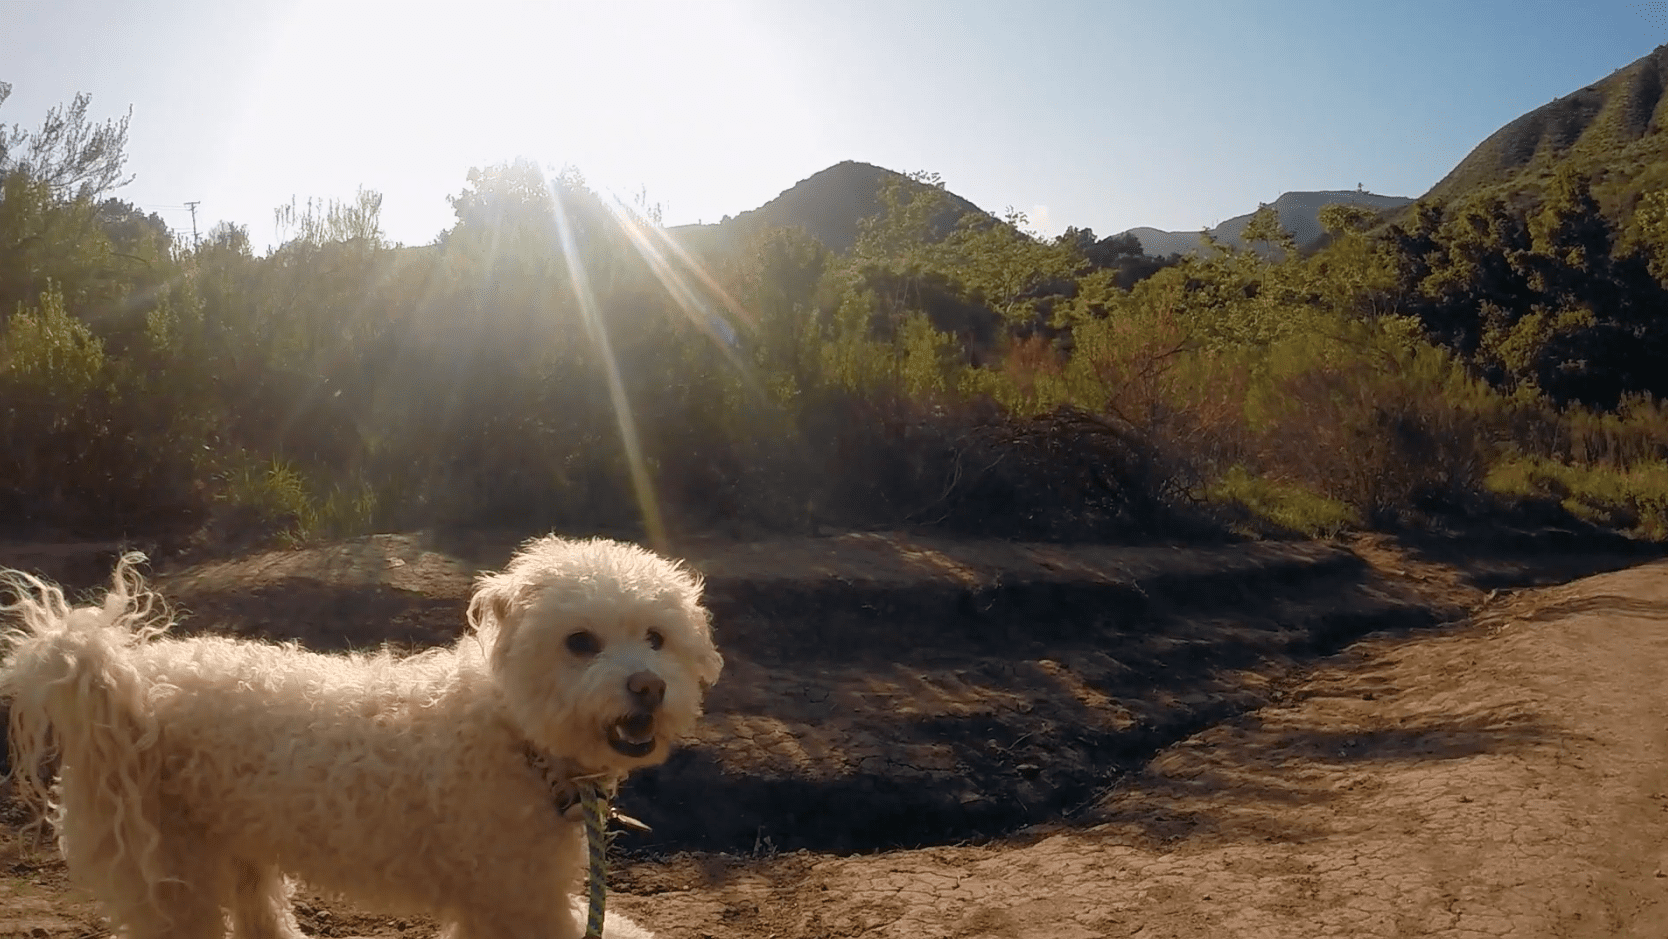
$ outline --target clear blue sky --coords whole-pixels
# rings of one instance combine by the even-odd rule
[[[843,159],[940,172],[951,189],[991,210],[1018,207],[1047,235],[1073,224],[1107,235],[1140,225],[1193,230],[1250,210],[1288,190],[1342,188],[1419,196],[1485,137],[1515,116],[1599,79],[1668,41],[1668,4],[1619,0],[1375,2],[991,2],[987,0],[691,0],[653,3],[331,2],[0,0],[0,79],[14,84],[0,121],[34,128],[48,108],[86,90],[101,119],[133,109],[129,168],[138,178],[117,194],[190,231],[186,200],[198,200],[201,229],[225,219],[249,226],[257,245],[273,239],[273,209],[293,197],[349,198],[360,185],[383,193],[386,231],[406,244],[427,243],[453,220],[445,197],[462,189],[467,169],[526,155],[550,166],[576,164],[597,187],[662,203],[667,224],[713,220],[757,206],[808,175]]]

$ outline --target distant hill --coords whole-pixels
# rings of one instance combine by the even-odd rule
[[[1520,116],[1489,136],[1426,194],[1428,200],[1449,202],[1484,193],[1533,190],[1561,164],[1570,163],[1594,178],[1594,193],[1611,211],[1634,192],[1668,186],[1668,134],[1662,133],[1668,117],[1664,88],[1668,75],[1668,46],[1660,46],[1651,53],[1598,81]]]
[[[1292,233],[1297,244],[1305,248],[1320,239],[1324,233],[1318,219],[1320,209],[1329,204],[1340,203],[1363,206],[1381,211],[1397,209],[1414,201],[1405,197],[1381,195],[1363,191],[1342,190],[1293,192],[1283,193],[1273,204],[1282,226]],[[1173,254],[1192,254],[1202,250],[1205,242],[1198,231],[1171,232],[1148,227],[1142,227],[1129,230],[1141,243],[1144,253],[1150,256],[1163,257]],[[1227,220],[1209,230],[1214,239],[1239,248],[1247,247],[1241,236],[1254,213],[1248,213]]]
[[[909,186],[923,186],[902,174],[866,163],[846,160],[802,180],[762,206],[714,224],[680,226],[671,230],[674,235],[696,243],[732,244],[762,229],[799,226],[833,250],[845,252],[855,244],[861,220],[880,211],[878,195],[887,180],[902,180]],[[945,233],[967,212],[989,214],[962,197],[949,193],[951,208],[942,223]]]
[[[1626,214],[1636,193],[1668,186],[1668,95],[1668,46],[1662,46],[1604,79],[1517,118],[1487,138],[1422,198],[1445,203],[1491,193],[1513,196],[1526,192],[1533,195],[1561,164],[1572,163],[1593,178],[1593,190],[1608,214]],[[887,168],[847,160],[804,179],[760,207],[714,224],[681,226],[673,230],[686,244],[717,247],[732,246],[763,228],[800,226],[835,251],[848,251],[855,242],[861,220],[879,211],[878,194],[886,180],[908,178]],[[1281,223],[1302,247],[1313,247],[1322,237],[1317,214],[1324,205],[1337,202],[1366,206],[1394,216],[1414,199],[1344,190],[1283,193],[1273,204]],[[1143,226],[1129,230],[1150,257],[1195,253],[1203,247],[1199,231],[1168,231]],[[1245,248],[1241,236],[1251,213],[1226,220],[1209,231],[1218,241]],[[945,214],[945,231],[966,211],[989,215],[970,201],[950,193],[953,210]]]
[[[889,180],[901,180],[908,186],[924,186],[895,171],[856,161],[844,161],[802,180],[762,206],[716,223],[678,226],[670,231],[688,246],[706,248],[732,248],[757,231],[780,227],[801,227],[833,250],[845,252],[855,244],[861,221],[880,211],[878,193]],[[1355,190],[1287,192],[1272,203],[1283,225],[1302,247],[1311,245],[1324,235],[1317,219],[1321,208],[1334,202],[1361,205],[1385,212],[1411,204],[1411,199]],[[1173,232],[1144,227],[1130,230],[1147,256],[1160,257],[1198,252],[1203,244],[1199,231]],[[1240,236],[1253,214],[1249,213],[1226,220],[1209,231],[1216,239],[1237,247],[1246,247]],[[940,224],[946,234],[961,216],[970,212],[989,217],[984,209],[953,193],[948,193],[950,206]]]

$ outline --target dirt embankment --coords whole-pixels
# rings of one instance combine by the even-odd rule
[[[651,825],[653,834],[622,839],[627,850],[872,850],[1001,835],[1080,812],[1119,778],[1171,743],[1214,723],[1275,701],[1302,665],[1367,633],[1457,620],[1483,594],[1454,570],[1379,538],[1352,544],[1266,543],[1201,548],[1076,546],[950,541],[891,533],[756,543],[690,541],[676,549],[703,573],[727,665],[700,731],[664,765],[631,778],[622,806]],[[387,536],[297,551],[277,551],[159,571],[158,586],[183,612],[182,628],[287,639],[324,649],[451,642],[458,635],[473,575],[504,563],[516,544],[512,537]],[[87,584],[106,574],[114,545],[85,552],[12,557],[70,582]]]
[[[1486,629],[1421,629],[1461,620],[1473,609],[1514,624],[1540,593],[1490,594],[1490,588],[1558,580],[1642,561],[1626,544],[1565,545],[1557,533],[1488,544],[1360,538],[1346,545],[1263,544],[1183,549],[961,543],[873,533],[762,544],[688,543],[679,549],[705,576],[727,667],[700,732],[665,766],[632,779],[622,808],[655,826],[652,836],[623,838],[617,902],[670,937],[856,936],[1377,935],[1392,920],[1409,935],[1556,935],[1564,933],[1449,930],[1482,901],[1465,883],[1490,863],[1488,832],[1421,868],[1447,827],[1490,826],[1518,841],[1575,817],[1565,801],[1523,802],[1531,788],[1583,784],[1539,765],[1571,754],[1568,689],[1543,676],[1541,698],[1518,695],[1545,650],[1512,644],[1516,664],[1489,671]],[[185,612],[181,627],[302,641],[317,648],[449,642],[458,634],[473,572],[502,564],[514,539],[377,536],[339,545],[162,569],[156,582]],[[96,928],[96,911],[63,890],[62,868],[13,856],[0,883],[0,934],[74,935]],[[432,936],[432,923],[367,916],[341,904],[306,900],[302,922],[319,935]],[[28,552],[11,547],[0,559],[85,587],[107,574],[115,546]],[[1568,872],[1552,848],[1486,871],[1490,916],[1511,877],[1597,876],[1596,834]],[[1399,902],[1438,903],[1452,918],[1397,919],[1379,915]],[[1509,781],[1442,775],[1478,763],[1519,768]],[[1601,751],[1584,744],[1577,770],[1590,773]],[[1572,906],[1560,916],[1633,916]],[[1314,673],[1314,662],[1369,637]],[[1626,601],[1647,617],[1655,601]]]

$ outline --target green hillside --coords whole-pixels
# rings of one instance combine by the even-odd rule
[[[1560,166],[1568,166],[1592,179],[1594,194],[1608,213],[1627,215],[1638,194],[1668,186],[1668,136],[1662,132],[1668,118],[1663,92],[1668,70],[1668,46],[1663,46],[1601,80],[1518,117],[1487,138],[1426,194],[1425,199],[1446,203],[1492,195],[1538,193]]]
[[[804,179],[761,206],[715,224],[679,226],[671,231],[679,237],[698,244],[734,245],[768,229],[800,227],[827,247],[838,252],[848,251],[856,242],[861,221],[882,211],[880,193],[893,180],[912,192],[927,185],[898,172],[858,161],[844,161]],[[937,221],[942,234],[947,234],[964,214],[989,215],[972,202],[948,192],[944,211]]]

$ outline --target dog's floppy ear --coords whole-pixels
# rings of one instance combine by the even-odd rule
[[[697,679],[703,691],[710,689],[717,681],[723,666],[723,659],[721,654],[714,650],[702,657],[697,666]]]
[[[724,663],[723,657],[718,651],[712,641],[711,630],[711,612],[704,609],[700,611],[700,628],[697,633],[704,638],[703,648],[697,659],[696,666],[696,677],[704,692],[716,683]]]
[[[512,611],[511,591],[507,586],[493,583],[488,579],[483,579],[470,601],[467,613],[467,620],[472,629],[479,631],[486,622],[491,621],[502,627],[511,619]]]
[[[467,620],[471,628],[478,633],[483,632],[490,623],[493,628],[491,657],[496,661],[502,657],[519,623],[528,586],[502,574],[484,576],[478,581],[476,591],[470,601],[467,613]]]

